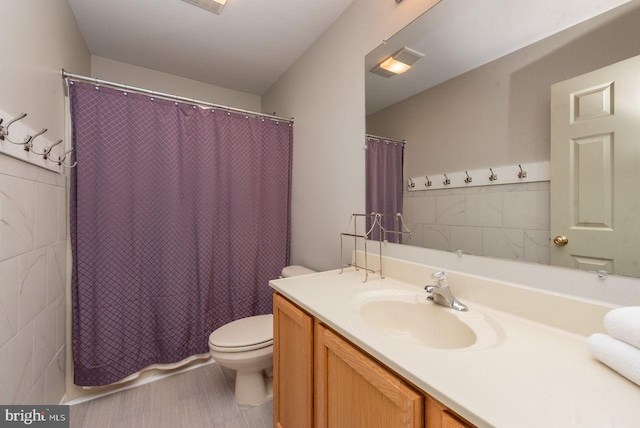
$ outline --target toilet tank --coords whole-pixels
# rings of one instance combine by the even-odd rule
[[[303,266],[295,265],[290,265],[292,266],[287,266],[282,269],[281,274],[282,278],[286,278],[314,273],[316,273],[316,271],[310,269]]]

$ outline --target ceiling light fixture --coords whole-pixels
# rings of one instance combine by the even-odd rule
[[[381,62],[371,69],[371,72],[387,78],[406,72],[419,60],[425,56],[417,51],[404,47],[392,55]]]
[[[182,0],[188,3],[201,8],[219,15],[225,5],[227,0]]]

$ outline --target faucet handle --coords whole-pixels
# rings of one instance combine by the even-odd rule
[[[442,271],[439,271],[434,273],[430,276],[434,279],[438,281],[445,280],[445,281],[447,280],[447,276],[446,272]]]

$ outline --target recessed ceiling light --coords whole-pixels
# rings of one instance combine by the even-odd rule
[[[201,8],[219,15],[225,5],[227,0],[183,0],[183,1]]]
[[[425,56],[417,51],[404,47],[392,55],[381,62],[371,69],[371,72],[388,78],[405,72],[410,69],[413,64]]]
[[[405,72],[411,68],[411,65],[406,64],[402,62],[396,60],[392,57],[386,58],[386,60],[379,64],[380,68],[381,68],[395,74],[401,74]]]

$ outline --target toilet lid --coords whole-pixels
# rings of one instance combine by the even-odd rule
[[[281,273],[282,277],[287,278],[291,277],[311,274],[317,272],[303,266],[295,265],[290,265],[292,266],[287,266],[282,269]]]
[[[273,314],[268,314],[249,317],[237,320],[223,326],[214,331],[209,337],[209,344],[213,349],[224,352],[230,352],[245,351],[263,348],[272,345],[273,341]]]

